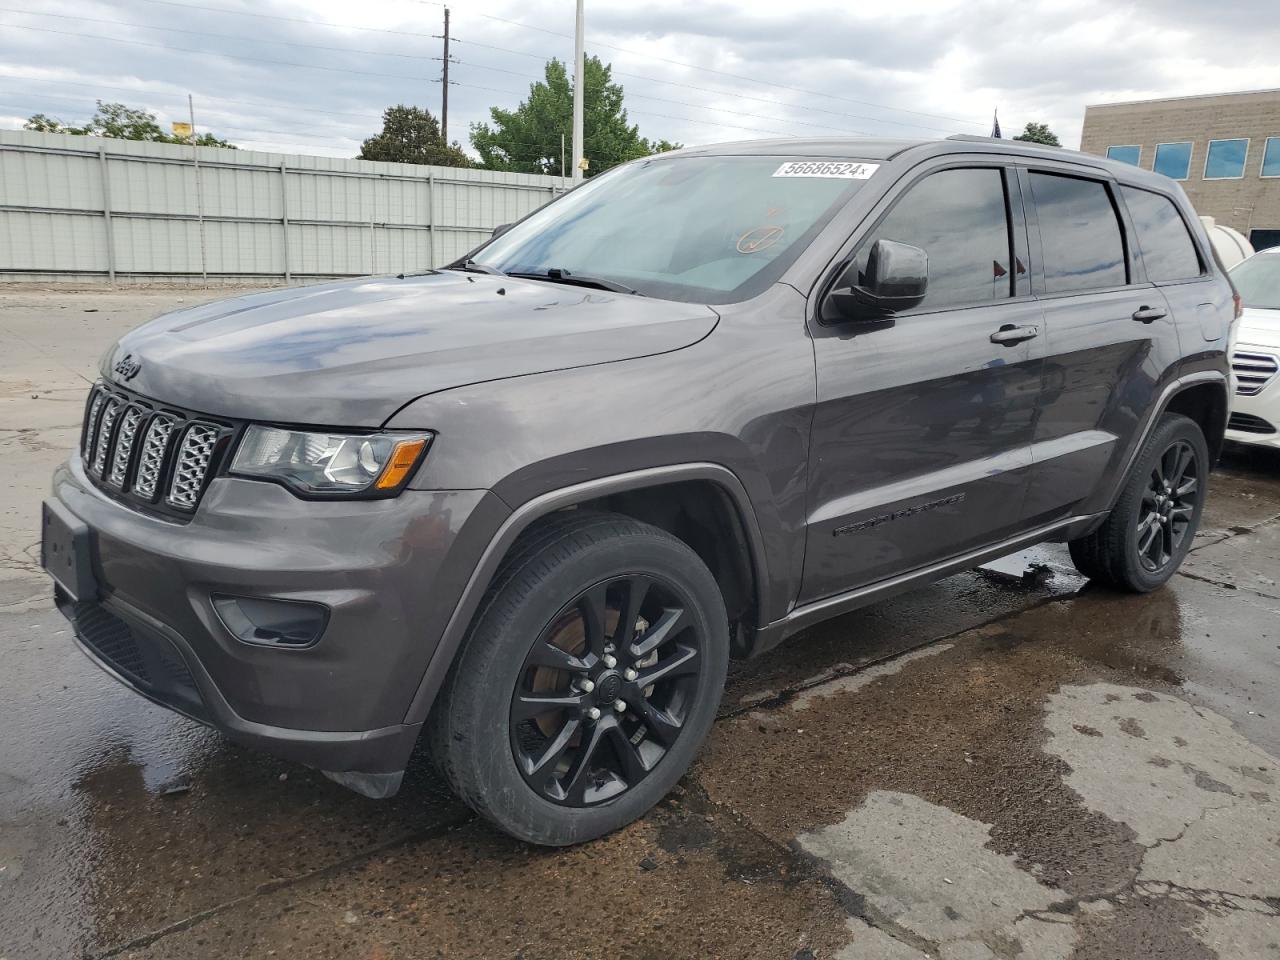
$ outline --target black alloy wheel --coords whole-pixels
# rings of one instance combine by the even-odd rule
[[[541,796],[557,804],[582,808],[612,800],[645,780],[682,735],[698,685],[705,641],[696,620],[686,613],[692,600],[678,586],[639,573],[602,580],[579,593],[543,630],[530,649],[511,700],[510,738],[517,765],[526,782]]]
[[[1177,554],[1189,532],[1199,501],[1200,478],[1198,457],[1192,445],[1185,440],[1178,440],[1167,448],[1153,466],[1142,500],[1137,525],[1136,547],[1139,561],[1146,571],[1153,574],[1161,572]]]
[[[1103,521],[1090,532],[1069,542],[1070,554],[1078,570],[1095,581],[1129,592],[1144,593],[1157,589],[1172,577],[1192,548],[1204,506],[1212,460],[1203,430],[1197,422],[1182,414],[1164,413],[1139,451],[1116,500]]]

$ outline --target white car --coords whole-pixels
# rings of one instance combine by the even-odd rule
[[[1232,359],[1235,388],[1227,434],[1229,440],[1280,449],[1280,246],[1259,252],[1231,268],[1230,275],[1244,304],[1244,312],[1236,327]]]

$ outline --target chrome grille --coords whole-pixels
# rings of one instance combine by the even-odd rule
[[[96,437],[96,428],[101,410],[106,398],[105,392],[100,389],[94,389],[85,422],[82,438],[82,457],[87,463],[91,455]]]
[[[87,473],[97,486],[139,508],[186,519],[194,512],[210,476],[216,471],[226,443],[236,428],[232,425],[209,422],[196,415],[165,407],[109,383],[97,383],[86,405],[81,451]]]
[[[219,434],[218,428],[210,424],[192,423],[187,428],[180,445],[177,462],[167,498],[168,503],[181,509],[189,510],[194,508],[202,491],[206,475]]]
[[[175,421],[167,415],[159,414],[153,418],[146,431],[133,485],[134,492],[149,499],[154,499],[160,477],[164,468],[165,456],[167,452]]]
[[[1236,380],[1236,394],[1244,396],[1254,396],[1259,394],[1276,376],[1280,369],[1280,363],[1275,356],[1265,354],[1246,352],[1235,352],[1232,357],[1232,367]]]
[[[109,480],[112,485],[118,488],[123,488],[131,458],[137,433],[144,418],[143,408],[136,406],[129,406],[125,410],[118,429]]]
[[[104,404],[98,428],[90,470],[96,475],[101,477],[106,465],[114,425],[123,402],[115,397],[109,397]]]

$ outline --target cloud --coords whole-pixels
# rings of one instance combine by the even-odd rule
[[[998,107],[1006,134],[1032,120],[1049,123],[1069,146],[1077,142],[1085,104],[1113,99],[1280,87],[1279,34],[1272,0],[1240,0],[1212,6],[1200,0],[899,0],[887,8],[798,0],[783,5],[754,0],[700,4],[587,0],[588,50],[614,63],[615,77],[627,89],[629,114],[644,136],[696,143],[774,135],[819,136],[852,133],[906,137],[988,132],[992,108]],[[42,111],[78,123],[89,117],[95,99],[119,100],[157,112],[163,123],[186,119],[186,95],[194,96],[198,126],[253,148],[352,157],[388,105],[414,102],[439,114],[442,5],[424,0],[394,0],[358,6],[339,0],[50,0],[36,13],[0,12],[0,125],[16,126],[29,114]],[[551,56],[572,60],[573,9],[568,0],[472,0],[451,9],[452,55],[449,120],[451,136],[464,142],[469,124],[487,119],[490,106],[515,106]]]

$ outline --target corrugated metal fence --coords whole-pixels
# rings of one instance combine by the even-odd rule
[[[293,280],[400,272],[445,264],[480,243],[496,226],[522,217],[563,190],[560,178],[464,169],[202,148],[163,144],[0,130],[0,281],[39,280],[154,282],[207,278],[220,281]]]

